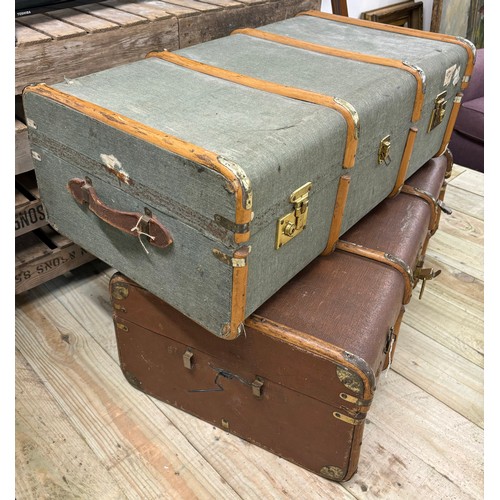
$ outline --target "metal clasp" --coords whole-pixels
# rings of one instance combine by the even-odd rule
[[[194,363],[193,357],[194,355],[192,351],[188,350],[187,349],[183,355],[183,364],[186,369],[191,370],[193,369],[193,361]]]
[[[446,113],[446,108],[447,100],[445,100],[446,95],[448,91],[444,91],[436,96],[434,104],[434,108],[431,114],[431,117],[429,123],[427,132],[430,132],[432,130],[442,122]]]
[[[441,210],[443,212],[448,215],[450,215],[454,212],[441,200],[437,200],[437,205]]]
[[[419,296],[419,301],[422,297],[425,289],[426,282],[435,278],[441,274],[441,270],[435,270],[432,268],[427,268],[417,267],[414,274],[415,284],[421,279],[422,283]]]
[[[252,390],[252,394],[257,398],[261,398],[264,384],[263,380],[258,377],[256,377],[256,379],[252,382],[251,386]]]
[[[391,142],[390,135],[388,135],[381,139],[378,152],[378,164],[380,164],[384,163],[387,165],[391,162],[390,151],[391,146]]]
[[[276,242],[276,249],[280,248],[289,241],[305,229],[307,220],[309,205],[309,193],[312,187],[312,183],[308,182],[290,195],[289,200],[294,206],[294,210],[286,215],[280,218],[277,223]]]

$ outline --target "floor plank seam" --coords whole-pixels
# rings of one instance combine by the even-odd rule
[[[459,415],[478,428],[484,431],[484,425],[482,426],[473,421],[468,417],[460,412],[438,397],[428,391],[427,389],[417,382],[407,377],[403,372],[399,371],[397,367],[392,367],[392,370],[400,376],[412,384],[419,388],[431,397],[447,407],[448,408],[455,413]]]
[[[439,341],[438,339],[434,338],[424,331],[418,328],[416,325],[408,323],[407,321],[403,320],[404,324],[412,328],[428,338],[436,342],[446,349],[451,350],[449,346]],[[476,353],[484,360],[484,352],[479,351],[474,347],[466,343],[462,343],[465,345],[471,350]],[[452,351],[456,354],[469,361],[480,368],[484,370],[484,365],[479,364],[463,356],[460,352]]]

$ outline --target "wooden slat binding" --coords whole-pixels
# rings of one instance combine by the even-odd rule
[[[16,47],[25,47],[30,45],[34,45],[51,41],[52,39],[51,37],[40,32],[23,25],[16,21],[15,26],[15,31]]]
[[[239,336],[242,332],[244,328],[243,324],[245,319],[246,302],[248,281],[248,264],[247,259],[250,252],[250,247],[242,247],[233,254],[233,259],[240,259],[245,261],[245,265],[233,267],[232,295],[231,318],[230,323],[226,324],[222,332],[222,337],[227,340],[232,340]]]
[[[395,269],[400,272],[404,280],[405,288],[403,299],[403,304],[405,305],[410,301],[414,284],[413,273],[410,267],[402,260],[388,253],[381,251],[372,249],[353,243],[342,240],[339,240],[335,249],[343,251],[385,264]]]
[[[148,19],[150,21],[154,21],[158,19],[164,19],[172,16],[156,6],[145,4],[147,3],[128,0],[106,0],[99,3],[102,5],[117,9],[132,14]]]
[[[340,177],[338,185],[336,198],[332,220],[327,245],[321,255],[327,255],[335,250],[335,246],[339,238],[349,189],[350,183],[350,176],[345,175]]]
[[[38,94],[70,108],[109,126],[204,166],[217,172],[224,176],[234,189],[236,199],[235,224],[245,224],[250,222],[252,217],[251,202],[251,189],[248,179],[243,179],[243,175],[237,169],[237,165],[233,168],[228,166],[231,162],[225,161],[216,154],[201,147],[160,131],[154,128],[95,104],[65,93],[59,90],[44,84],[40,84],[25,87],[24,94],[31,92]],[[236,243],[248,242],[250,232],[234,234]]]
[[[454,99],[452,110],[448,122],[447,127],[445,131],[440,149],[435,156],[440,156],[445,153],[451,138],[456,121],[460,108],[463,95],[462,93],[459,93]]]
[[[51,17],[58,19],[66,23],[84,29],[88,34],[93,34],[119,28],[120,26],[117,24],[95,16],[70,8],[60,9],[51,12]]]
[[[431,212],[428,229],[433,235],[437,229],[438,218],[438,214],[440,210],[437,202],[436,198],[429,193],[425,191],[406,184],[402,186],[401,191],[403,193],[415,196],[425,201],[429,205]]]
[[[465,49],[468,55],[468,61],[464,76],[465,78],[462,84],[462,89],[466,88],[473,70],[475,61],[475,47],[468,41],[456,36],[414,29],[387,24],[341,16],[318,11],[305,11],[296,15],[302,15],[311,16],[333,21],[389,32],[437,41],[456,44]]]
[[[113,23],[115,23],[121,26],[131,26],[148,22],[148,21],[145,17],[130,13],[126,11],[104,6],[99,4],[87,4],[78,6],[76,10],[78,10]]]
[[[358,142],[357,131],[358,127],[352,112],[348,110],[349,103],[340,104],[335,98],[314,92],[284,85],[252,77],[203,63],[166,51],[149,53],[146,57],[156,57],[177,65],[208,75],[222,79],[248,87],[283,96],[298,100],[315,104],[330,108],[340,113],[346,121],[347,125],[347,141],[343,163],[343,168],[350,168],[354,166],[356,153]]]
[[[403,185],[405,181],[411,157],[413,150],[416,137],[418,129],[412,126],[409,131],[405,147],[401,161],[400,166],[394,188],[391,192],[388,197],[392,197],[396,195],[400,192]]]
[[[422,74],[415,68],[406,64],[399,60],[377,56],[373,56],[357,52],[325,46],[320,44],[308,42],[290,37],[267,32],[256,29],[246,28],[233,31],[232,34],[241,34],[266,40],[310,51],[332,56],[356,61],[371,64],[395,68],[410,73],[416,80],[417,86],[412,115],[412,122],[416,122],[420,119],[425,95],[425,88]]]
[[[205,2],[202,2],[198,0],[168,0],[168,3],[187,8],[192,9],[203,12],[206,11],[218,11],[224,8],[219,5],[217,5]]]
[[[305,350],[318,356],[331,361],[341,368],[349,370],[359,376],[363,383],[360,395],[368,404],[373,399],[374,375],[369,370],[365,370],[361,368],[366,362],[351,353],[348,353],[337,346],[301,331],[296,330],[286,325],[271,320],[253,313],[245,322],[246,327],[251,328],[283,343],[288,344],[297,349]]]

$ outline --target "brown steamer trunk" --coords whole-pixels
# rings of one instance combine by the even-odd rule
[[[377,379],[392,355],[405,304],[410,298],[415,279],[414,270],[426,277],[433,273],[423,269],[421,252],[439,220],[437,207],[431,199],[438,199],[450,157],[443,156],[430,161],[406,183],[421,191],[409,189],[394,198],[386,200],[347,233],[333,254],[318,258],[246,320],[246,334],[230,342],[206,334],[201,327],[119,273],[114,276],[110,284],[120,362],[126,378],[136,388],[331,480],[342,481],[350,479],[357,469],[365,419],[374,395]]]

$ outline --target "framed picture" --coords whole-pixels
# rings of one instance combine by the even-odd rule
[[[471,0],[471,8],[469,18],[467,34],[467,39],[473,42],[476,48],[484,48],[484,0]]]
[[[434,0],[433,5],[431,24],[430,31],[457,36],[467,37],[468,31],[469,19],[472,3],[478,3],[473,0]]]
[[[331,0],[332,8],[332,13],[335,14],[344,16],[348,16],[347,0]]]
[[[380,8],[364,12],[361,14],[361,18],[372,21],[417,29],[423,29],[423,1],[416,1],[411,0],[390,5]]]

